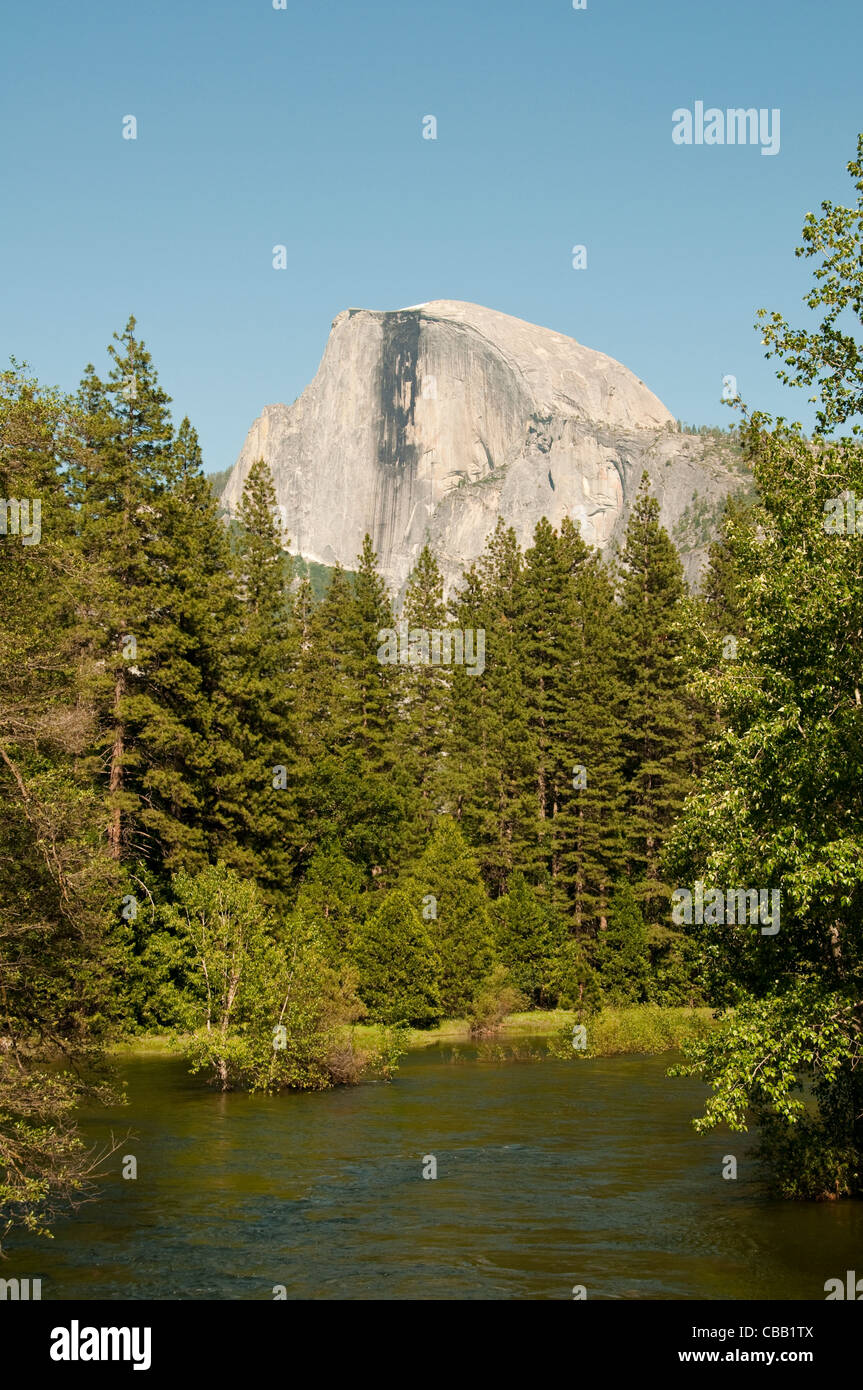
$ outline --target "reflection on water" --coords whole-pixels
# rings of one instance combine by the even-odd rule
[[[58,1224],[53,1241],[15,1236],[3,1276],[43,1277],[43,1298],[272,1299],[274,1285],[286,1285],[288,1298],[417,1299],[571,1298],[573,1284],[585,1284],[588,1298],[824,1299],[824,1281],[860,1264],[863,1203],[789,1204],[765,1198],[746,1154],[750,1136],[695,1136],[687,1121],[699,1110],[704,1088],[692,1081],[667,1079],[668,1056],[521,1063],[453,1065],[452,1050],[434,1048],[404,1058],[396,1081],[310,1095],[258,1097],[210,1092],[175,1059],[135,1057],[119,1063],[130,1106],[87,1118],[87,1132],[95,1141],[131,1128],[138,1136],[122,1146],[100,1200]],[[738,1181],[722,1180],[722,1158],[731,1152],[738,1157]],[[138,1180],[122,1180],[122,1153],[137,1155]],[[437,1179],[422,1179],[426,1154],[437,1159]]]

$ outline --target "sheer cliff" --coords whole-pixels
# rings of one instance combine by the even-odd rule
[[[605,550],[619,541],[643,470],[648,470],[664,523],[679,542],[689,578],[697,577],[724,496],[743,482],[731,451],[705,436],[682,434],[668,410],[643,383],[618,362],[563,335],[477,305],[452,301],[436,301],[395,311],[345,310],[336,317],[317,376],[293,405],[268,405],[253,425],[222,496],[229,511],[236,511],[249,466],[259,456],[270,464],[291,550],[312,561],[352,568],[366,531],[371,533],[384,575],[398,592],[425,540],[433,546],[449,588],[480,551],[499,514],[527,545],[541,516],[558,525],[567,514],[580,523],[585,539]]]

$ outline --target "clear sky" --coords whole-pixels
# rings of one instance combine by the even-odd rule
[[[723,374],[732,373],[749,404],[812,423],[805,392],[780,387],[751,324],[760,304],[800,320],[810,264],[794,257],[804,214],[826,198],[848,203],[853,191],[845,168],[863,124],[860,71],[862,0],[591,0],[578,12],[569,0],[292,0],[277,11],[270,0],[42,0],[5,6],[0,72],[3,214],[0,224],[0,355],[23,357],[42,380],[73,389],[87,360],[104,369],[106,343],[134,311],[178,420],[187,413],[198,429],[210,471],[233,463],[249,426],[266,403],[294,400],[315,373],[334,316],[344,307],[396,308],[438,298],[471,300],[563,332],[626,363],[685,422],[729,424],[733,417],[720,403]],[[762,156],[760,146],[676,145],[671,139],[673,110],[712,106],[781,109],[780,153]],[[574,244],[587,246],[587,269],[572,269]],[[287,270],[272,269],[275,244],[287,246]],[[437,140],[421,138],[426,115],[437,117]],[[137,140],[122,138],[126,114],[137,117]]]

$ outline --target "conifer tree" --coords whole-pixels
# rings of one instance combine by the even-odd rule
[[[442,664],[434,665],[430,660],[409,665],[403,673],[402,719],[400,725],[400,758],[419,796],[420,819],[417,829],[419,841],[427,836],[439,807],[441,791],[442,759],[447,737],[446,729],[451,671]],[[409,577],[401,616],[408,635],[443,631],[448,626],[443,594],[443,577],[429,546],[425,545]]]
[[[739,588],[741,579],[735,534],[751,524],[754,504],[731,494],[725,503],[719,535],[710,545],[708,551],[708,564],[702,584],[702,595],[707,607],[712,628],[718,635],[743,636]]]
[[[292,847],[297,816],[297,764],[292,681],[298,653],[289,588],[291,570],[270,471],[262,458],[249,469],[239,510],[235,570],[241,613],[239,634],[232,654],[231,694],[238,715],[243,759],[233,785],[234,806],[244,809],[246,841],[251,855],[248,865],[271,901],[283,900],[290,888],[294,861]]]
[[[487,894],[474,856],[458,826],[450,816],[440,816],[420,860],[412,867],[403,886],[411,901],[428,921],[439,960],[438,980],[441,1003],[446,1016],[460,1016],[466,1011],[476,990],[493,963],[492,929]]]
[[[542,902],[531,889],[520,870],[510,877],[508,893],[493,904],[493,915],[496,926],[496,954],[501,963],[508,968],[512,984],[526,995],[534,1006],[549,1007],[557,995],[562,963],[568,937],[565,921],[546,903]]]
[[[485,633],[485,670],[472,674],[460,666],[453,667],[445,783],[447,809],[463,826],[465,835],[476,848],[477,857],[492,894],[504,892],[509,874],[529,860],[537,840],[536,778],[522,684],[521,617],[524,590],[520,582],[523,559],[513,530],[499,521],[479,561],[466,572],[464,585],[455,603],[455,625]]]
[[[367,535],[353,582],[336,566],[325,597],[308,619],[308,639],[300,663],[300,720],[305,766],[311,765],[302,805],[303,855],[311,853],[316,845],[335,837],[350,859],[385,886],[386,878],[400,860],[411,809],[412,787],[400,757],[400,666],[378,659],[381,630],[392,629],[394,621],[389,596],[377,569],[377,558]]]
[[[630,884],[623,880],[617,885],[611,901],[607,929],[598,935],[595,959],[604,996],[612,1004],[642,1003],[648,998],[650,977],[647,932],[636,895]]]
[[[681,806],[695,771],[697,728],[692,702],[687,692],[682,638],[677,626],[686,592],[681,562],[674,545],[659,522],[659,506],[649,491],[649,477],[645,473],[628,525],[621,566],[619,673],[625,689],[624,774],[626,784],[630,879],[638,885],[637,894],[655,916],[665,913],[670,887],[660,879],[660,857],[664,841]]]
[[[441,1018],[442,1010],[437,981],[438,963],[430,932],[421,918],[409,894],[399,890],[393,890],[384,897],[378,909],[356,924],[351,937],[350,953],[358,971],[360,996],[367,1008],[371,1020],[391,1025],[406,1024],[419,1027],[433,1025]]]
[[[570,739],[572,710],[567,688],[575,656],[574,573],[588,552],[573,527],[563,542],[544,517],[535,528],[533,546],[526,552],[521,579],[523,594],[518,645],[524,706],[527,718],[533,775],[536,837],[525,864],[534,873],[545,867],[556,879],[561,867],[560,842],[555,833],[555,821],[572,788],[566,757]]]
[[[171,484],[158,501],[158,522],[150,553],[155,580],[153,616],[148,628],[147,661],[138,682],[138,694],[128,701],[141,756],[141,821],[153,846],[151,861],[168,872],[197,870],[220,857],[230,863],[242,858],[235,844],[241,821],[226,798],[227,788],[239,773],[238,729],[227,683],[231,644],[237,635],[239,608],[232,580],[228,539],[202,468],[197,435],[185,418],[175,439]]]
[[[398,760],[397,741],[395,733],[400,691],[400,665],[379,660],[380,631],[393,628],[394,620],[391,601],[385,584],[377,569],[377,559],[370,536],[366,534],[354,579],[349,631],[350,641],[347,647],[348,709],[351,743],[362,755],[366,764],[380,774],[391,774]]]
[[[88,365],[78,395],[82,448],[71,472],[72,496],[78,510],[81,555],[101,577],[81,615],[94,670],[99,672],[92,691],[100,712],[100,732],[96,741],[94,768],[106,777],[110,800],[107,834],[112,857],[138,863],[153,852],[152,837],[137,818],[141,792],[141,760],[131,726],[130,700],[148,663],[148,647],[157,610],[156,581],[150,561],[159,513],[158,501],[170,478],[173,436],[168,409],[170,399],[159,385],[150,354],[136,334],[136,320],[130,317],[124,330],[108,348],[113,365],[105,382]]]
[[[557,881],[565,888],[578,935],[592,935],[604,929],[612,886],[623,870],[627,849],[626,812],[623,784],[623,745],[624,691],[619,673],[619,626],[611,576],[595,550],[580,564],[574,577],[574,602],[572,612],[574,639],[573,659],[561,678],[569,728],[563,737],[566,753],[566,771],[570,774],[555,824],[560,870]]]
[[[86,664],[77,619],[87,591],[101,576],[83,565],[75,543],[75,517],[64,488],[79,455],[72,402],[40,386],[16,365],[0,374],[0,487],[5,535],[0,536],[0,1040],[0,1240],[12,1224],[43,1233],[54,1214],[77,1204],[94,1177],[94,1157],[77,1130],[75,1104],[111,1097],[94,1073],[103,1045],[117,1019],[114,984],[124,965],[121,934],[110,929],[118,920],[123,881],[106,841],[107,791],[91,787],[85,753],[96,732],[96,713],[86,698]]]
[[[329,959],[337,963],[346,956],[351,929],[363,913],[363,878],[359,869],[347,857],[337,842],[323,844],[315,853],[298,893],[297,907],[308,920],[315,923]]]
[[[298,812],[297,835],[297,862],[304,873],[317,848],[325,843],[339,843],[350,858],[367,863],[364,835],[351,833],[357,809],[350,774],[345,765],[349,747],[348,651],[353,600],[351,584],[341,565],[333,569],[324,599],[315,607],[311,600],[311,585],[301,585],[294,602],[300,645],[297,670]]]

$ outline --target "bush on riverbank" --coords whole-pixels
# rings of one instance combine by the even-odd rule
[[[384,1030],[375,1046],[358,1049],[347,1026],[365,1013],[356,993],[356,978],[350,971],[336,972],[326,961],[317,932],[297,913],[278,923],[264,907],[258,889],[221,863],[194,876],[179,874],[173,879],[174,903],[163,912],[166,926],[183,948],[182,955],[189,963],[189,978],[178,982],[184,1028],[177,1044],[196,1072],[204,1070],[221,1090],[321,1090],[337,1084],[353,1084],[370,1070],[390,1075],[401,1047],[397,1036]]]
[[[642,1004],[626,1007],[607,1007],[584,1023],[586,1036],[584,1048],[574,1048],[572,1029],[566,1030],[549,1044],[550,1055],[572,1057],[596,1057],[620,1054],[656,1054],[680,1049],[685,1041],[705,1036],[713,1026],[713,1011],[708,1008],[664,1007],[653,1004]]]

